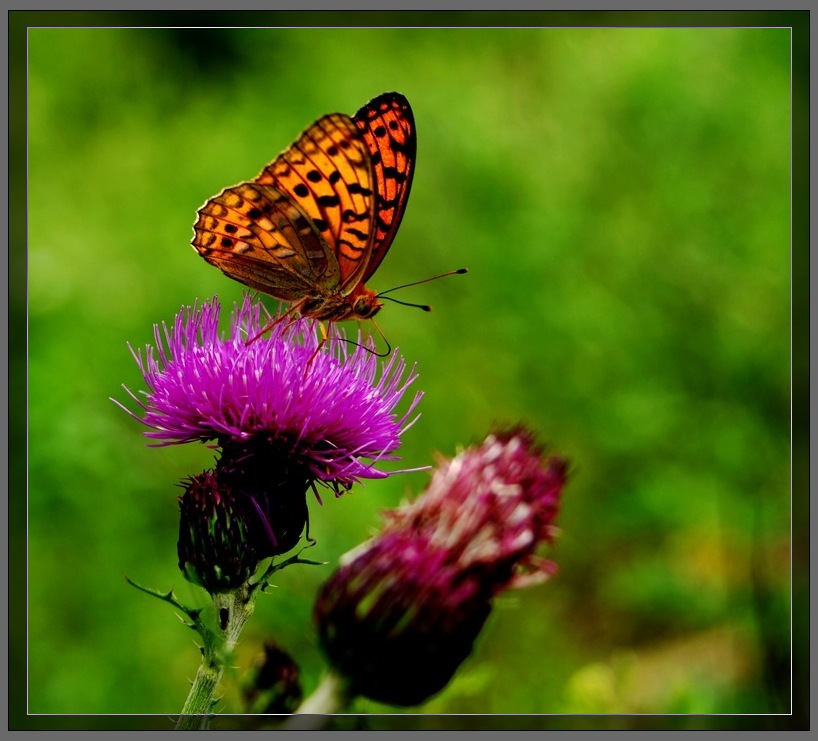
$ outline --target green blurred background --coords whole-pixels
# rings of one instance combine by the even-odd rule
[[[179,623],[172,608],[127,586],[122,574],[161,590],[172,586],[187,604],[206,604],[206,594],[185,582],[176,566],[177,481],[212,464],[212,452],[200,444],[149,450],[140,427],[108,400],[144,386],[126,345],[149,342],[154,322],[169,321],[183,304],[217,295],[231,305],[243,289],[200,259],[189,245],[196,208],[222,188],[253,176],[317,117],[336,110],[351,114],[381,91],[400,90],[413,104],[419,135],[417,171],[406,216],[393,248],[369,286],[379,290],[465,265],[471,274],[405,290],[397,297],[435,305],[431,315],[389,304],[378,319],[387,336],[419,368],[422,418],[406,435],[401,464],[413,468],[482,438],[493,425],[523,421],[574,463],[553,555],[561,570],[549,584],[501,597],[472,657],[446,689],[414,713],[787,713],[790,706],[790,405],[789,401],[790,31],[784,28],[280,29],[36,28],[28,32],[28,268],[29,394],[28,523],[28,712],[52,714],[172,714],[180,710],[199,659],[193,634]],[[315,687],[323,667],[309,615],[316,589],[332,568],[288,568],[259,602],[238,649],[236,673],[225,679],[222,711],[242,712],[237,686],[265,638],[274,637],[298,659],[306,692]],[[373,532],[381,510],[422,489],[429,474],[414,473],[374,482],[312,510],[313,558],[331,562]],[[355,713],[393,712],[392,708],[358,700]]]

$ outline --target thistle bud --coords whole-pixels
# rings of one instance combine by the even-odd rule
[[[246,497],[237,494],[213,472],[205,472],[190,479],[180,500],[180,527],[177,548],[180,569],[188,580],[203,587],[210,593],[226,592],[237,588],[254,574],[260,560],[251,538],[252,523],[259,518],[250,508]]]
[[[275,714],[293,713],[302,697],[302,688],[300,683],[298,666],[289,654],[273,641],[269,640],[264,643],[264,651],[250,671],[247,681],[242,688],[242,692],[248,713]]]
[[[350,691],[387,704],[406,706],[419,704],[444,687],[467,656],[490,611],[490,595],[476,580],[461,572],[449,559],[445,549],[430,549],[429,544],[411,536],[391,532],[373,540],[351,556],[323,586],[316,603],[315,614],[322,648],[335,669],[350,682]]]

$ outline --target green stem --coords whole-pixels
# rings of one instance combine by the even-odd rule
[[[246,622],[254,611],[256,592],[251,585],[245,584],[234,591],[212,595],[217,623],[217,630],[209,640],[207,635],[203,635],[202,660],[176,725],[176,730],[203,730],[209,727],[215,702],[214,695],[220,680],[224,672],[224,668]]]
[[[211,716],[208,711],[214,703],[213,696],[223,673],[223,666],[210,662],[204,654],[202,661],[176,725],[176,730],[203,730],[209,727]]]

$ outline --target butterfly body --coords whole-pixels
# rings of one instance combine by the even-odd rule
[[[293,308],[304,316],[331,321],[373,317],[382,306],[375,292],[365,286],[390,247],[405,210],[413,176],[416,147],[414,120],[408,101],[399,93],[385,93],[370,101],[351,118],[342,113],[324,116],[304,131],[297,141],[265,168],[256,179],[223,190],[199,209],[192,245],[204,259],[244,285],[293,304]]]

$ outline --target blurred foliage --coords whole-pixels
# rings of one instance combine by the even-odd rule
[[[280,29],[35,28],[28,34],[29,481],[28,711],[32,713],[174,713],[180,710],[200,657],[190,634],[162,604],[127,586],[123,574],[201,605],[207,595],[185,582],[176,566],[177,481],[212,464],[212,451],[197,445],[149,450],[138,425],[108,400],[144,386],[127,347],[151,341],[153,323],[170,320],[180,306],[217,294],[229,305],[243,290],[198,257],[189,245],[196,208],[223,187],[253,176],[314,119],[335,110],[351,113],[380,92],[398,89],[413,105],[419,133],[418,166],[408,210],[395,244],[370,285],[378,290],[466,265],[471,274],[401,291],[399,298],[435,305],[431,315],[389,304],[378,319],[387,336],[420,371],[422,418],[406,435],[400,465],[417,468],[480,438],[494,425],[524,421],[573,463],[554,554],[561,572],[547,585],[501,597],[474,654],[448,688],[416,711],[426,713],[786,713],[790,705],[789,504],[790,35],[785,28]],[[224,711],[240,712],[240,678],[271,636],[300,662],[305,693],[315,688],[323,665],[310,619],[313,596],[332,566],[285,569],[273,594],[262,597],[238,647],[236,674],[225,679]],[[381,509],[421,490],[429,474],[415,472],[372,483],[311,509],[312,558],[332,562],[372,532]],[[356,712],[393,712],[360,699]]]

